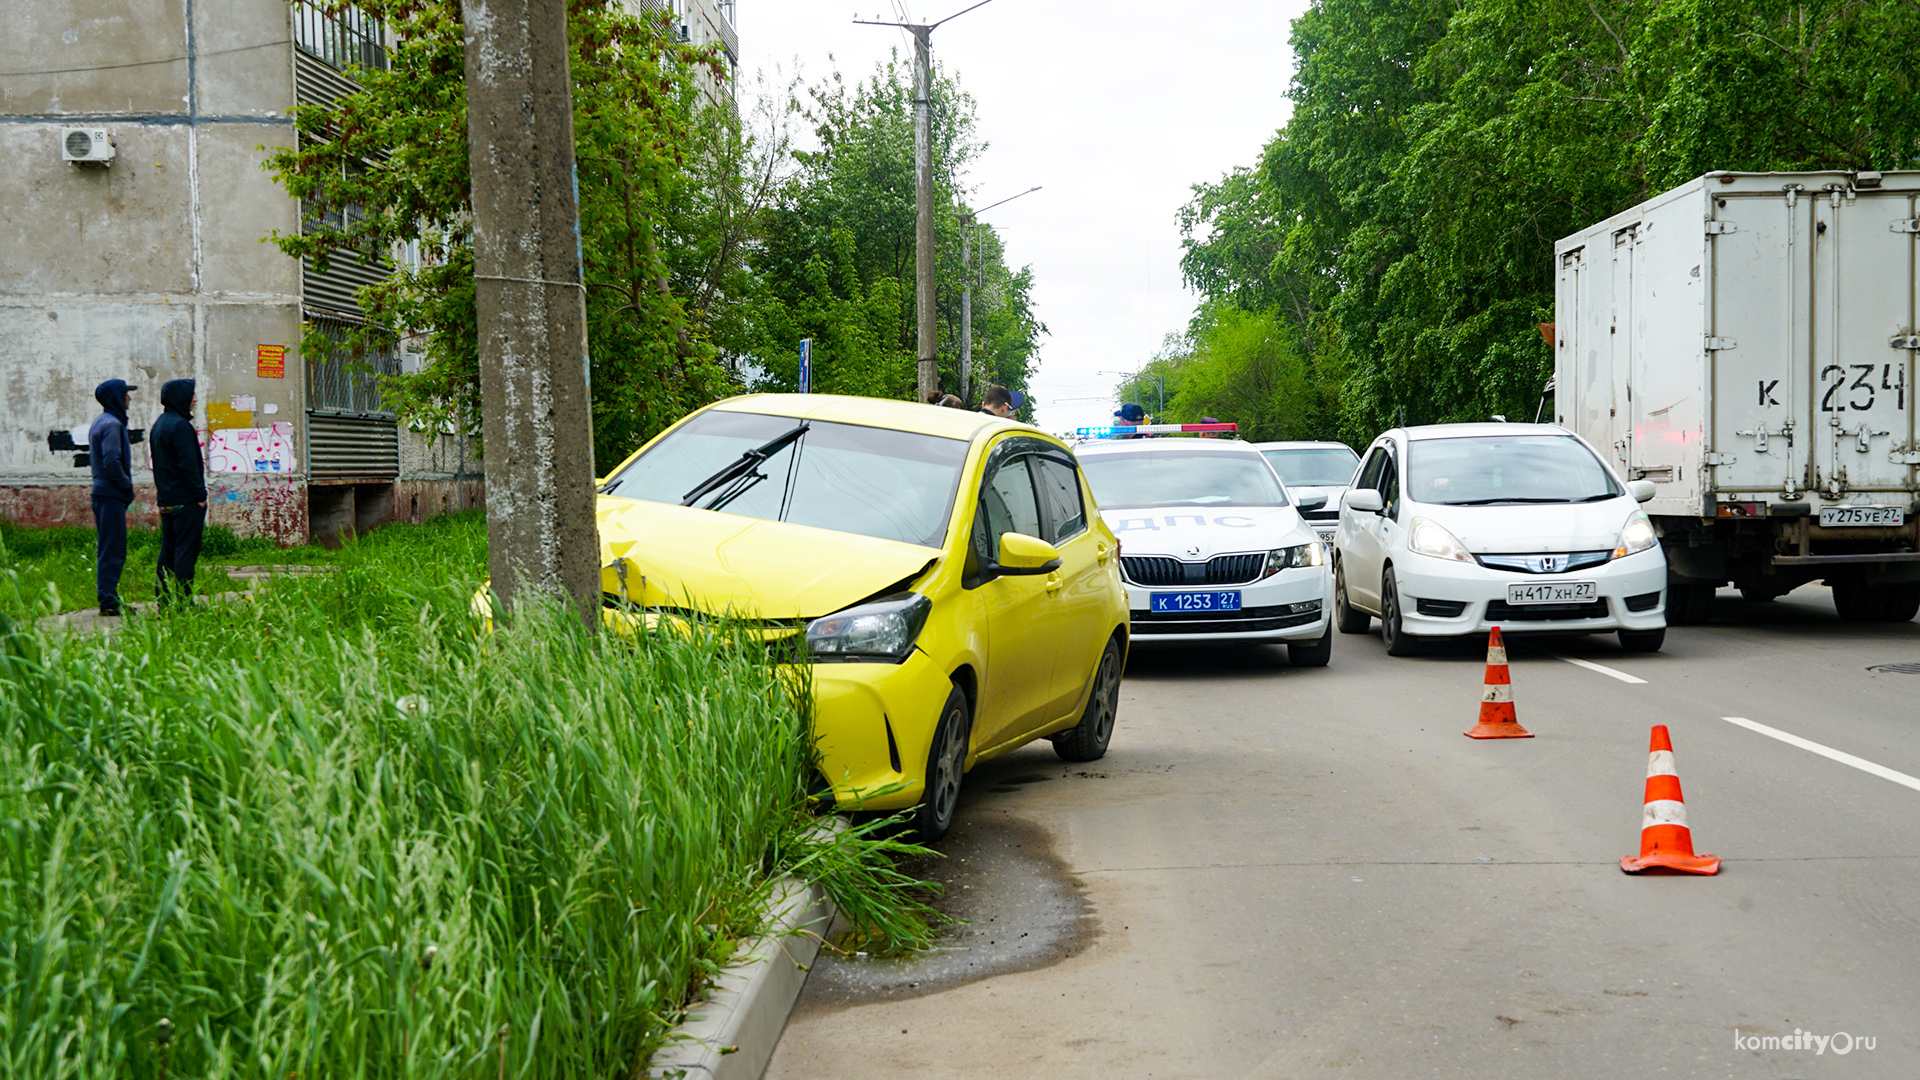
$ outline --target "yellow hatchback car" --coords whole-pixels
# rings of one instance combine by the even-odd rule
[[[906,402],[824,395],[757,395],[724,400],[693,413],[643,447],[603,481],[597,506],[604,589],[615,606],[632,605],[647,616],[724,615],[745,621],[811,664],[816,764],[836,806],[886,810],[915,807],[914,822],[923,839],[937,839],[949,829],[966,769],[1044,736],[1065,761],[1090,761],[1105,754],[1113,728],[1130,624],[1115,536],[1102,521],[1073,454],[1063,443],[1029,426],[979,413]]]

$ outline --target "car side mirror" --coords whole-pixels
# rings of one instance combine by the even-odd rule
[[[1317,510],[1325,507],[1328,501],[1327,493],[1322,489],[1314,487],[1305,487],[1296,489],[1291,492],[1298,510],[1305,511]]]
[[[1001,535],[996,570],[998,574],[1008,576],[1031,576],[1049,573],[1059,568],[1062,562],[1060,553],[1054,545],[1033,536],[1010,532]]]
[[[1379,513],[1385,508],[1381,492],[1374,489],[1349,489],[1342,500],[1345,508],[1362,513]]]
[[[1645,480],[1636,480],[1627,483],[1627,491],[1637,502],[1642,503],[1650,501],[1657,494],[1657,489],[1652,482]]]

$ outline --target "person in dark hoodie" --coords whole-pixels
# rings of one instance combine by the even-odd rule
[[[123,614],[118,588],[126,557],[128,508],[135,496],[131,475],[131,456],[127,425],[129,397],[137,388],[118,378],[104,381],[96,389],[95,396],[104,411],[90,425],[88,440],[88,459],[92,474],[91,505],[96,527],[96,591],[100,615],[114,618]]]
[[[157,563],[156,601],[164,608],[175,601],[189,602],[206,518],[207,495],[204,461],[192,417],[196,399],[194,379],[173,379],[162,385],[160,397],[164,410],[149,434],[156,491],[161,517],[161,543]]]

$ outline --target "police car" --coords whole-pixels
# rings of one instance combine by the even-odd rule
[[[1237,439],[1147,438],[1151,435],[1233,433],[1234,424],[1081,428],[1075,450],[1104,520],[1119,539],[1122,574],[1129,595],[1132,644],[1207,642],[1285,643],[1293,666],[1324,666],[1331,657],[1333,584],[1326,547],[1301,513],[1324,506],[1326,494],[1310,487],[1289,492],[1259,450]]]

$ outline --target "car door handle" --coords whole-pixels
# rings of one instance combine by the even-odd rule
[[[1096,557],[1098,562],[1103,565],[1109,562],[1112,556],[1111,551],[1108,546],[1103,543],[1096,545]]]
[[[1064,587],[1064,580],[1057,571],[1048,574],[1046,581],[1046,591],[1050,596],[1058,594]]]

